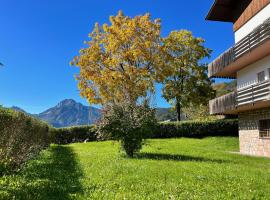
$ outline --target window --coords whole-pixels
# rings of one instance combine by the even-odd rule
[[[259,120],[259,133],[261,138],[270,138],[270,119],[265,119],[267,120]]]
[[[265,73],[266,72],[262,71],[258,73],[257,74],[257,80],[259,83],[264,81],[265,79]]]

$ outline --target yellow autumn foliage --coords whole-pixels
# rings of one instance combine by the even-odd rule
[[[78,85],[81,96],[87,99],[91,103],[98,103],[105,104],[109,102],[120,102],[125,99],[131,102],[136,102],[138,98],[146,96],[148,91],[154,91],[154,81],[164,79],[168,71],[164,66],[164,62],[160,53],[162,50],[160,31],[161,31],[160,19],[152,20],[149,14],[138,16],[133,18],[126,16],[120,11],[116,16],[110,16],[110,24],[103,24],[102,26],[96,24],[93,31],[89,34],[90,40],[86,42],[87,47],[81,49],[78,56],[75,57],[71,63],[79,68],[81,72],[77,75]]]

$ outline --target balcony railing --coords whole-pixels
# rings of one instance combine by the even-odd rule
[[[214,99],[209,101],[209,108],[210,114],[224,114],[230,110],[232,110],[236,109],[236,91],[229,93],[220,97],[218,97]]]
[[[270,100],[270,82],[268,79],[267,81],[261,82],[242,89],[238,89],[238,90],[227,94],[209,101],[209,104],[210,114],[233,114],[237,113],[236,109],[244,108],[241,106],[249,105],[253,105],[261,101],[266,101]]]
[[[258,46],[265,42],[266,40],[270,39],[270,17],[269,19],[255,29],[249,34],[224,53],[211,63],[209,64],[208,69],[208,76],[211,77],[215,77],[216,73],[220,72],[227,66],[234,62],[241,57],[247,53],[250,52]]]
[[[259,101],[268,100],[270,100],[269,98],[270,96],[270,81],[268,80],[266,81],[252,85],[246,88],[241,89],[237,91],[237,106],[241,106],[247,104],[253,104]]]

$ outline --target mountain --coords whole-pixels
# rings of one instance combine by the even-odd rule
[[[56,106],[49,109],[37,115],[37,117],[47,122],[55,127],[62,127],[80,125],[84,125],[93,124],[100,118],[101,114],[101,113],[100,109],[83,105],[71,99],[66,99],[57,104]]]
[[[28,115],[35,117],[37,117],[37,114],[32,114],[27,112],[21,108],[16,106],[14,106],[10,107],[10,108],[16,111],[21,112]]]
[[[11,107],[11,109],[27,114],[45,121],[55,127],[64,127],[81,125],[85,125],[94,124],[101,116],[101,110],[97,108],[89,106],[84,106],[83,104],[79,103],[72,99],[65,99],[59,103],[55,106],[39,114],[32,114],[28,113],[24,110],[16,106]]]
[[[13,106],[10,108],[16,111],[21,112],[26,114],[30,114],[28,113],[24,110],[16,106]]]
[[[20,108],[15,106],[11,107],[13,109],[20,112],[27,114],[45,121],[55,127],[64,127],[82,125],[87,125],[96,123],[100,119],[101,115],[101,110],[97,108],[84,105],[72,99],[65,99],[57,104],[57,105],[39,114],[31,114]],[[170,110],[170,108],[156,108],[156,116],[158,121],[175,120],[176,118],[175,113]]]
[[[176,115],[175,111],[172,111],[171,108],[156,108],[156,117],[158,121],[164,121],[168,120],[172,121],[176,121],[177,117],[176,119]]]

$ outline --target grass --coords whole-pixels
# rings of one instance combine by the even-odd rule
[[[118,144],[114,142],[95,142],[62,146],[53,145],[47,150],[43,151],[39,157],[31,161],[17,174],[0,177],[0,199],[67,199],[191,199],[269,199],[270,193],[270,159],[244,156],[230,153],[228,151],[238,151],[238,138],[226,137],[211,137],[203,139],[163,139],[150,140],[143,150],[132,159],[126,157],[119,152]]]

